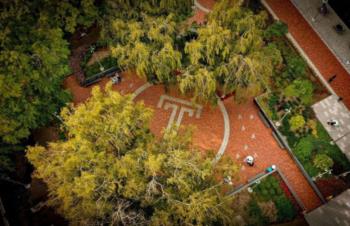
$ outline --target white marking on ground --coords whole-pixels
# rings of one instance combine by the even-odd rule
[[[251,139],[256,139],[256,136],[254,132],[251,136]]]
[[[221,145],[213,161],[215,163],[219,160],[224,153],[227,147],[229,139],[230,131],[230,126],[229,117],[226,109],[222,101],[218,98],[218,105],[221,112],[223,116],[224,120],[224,137],[222,141]],[[152,86],[152,84],[148,83],[146,83],[140,87],[132,94],[132,98],[133,100],[144,91],[148,88]]]
[[[165,103],[164,108],[165,110],[169,110],[167,109],[171,108],[173,109],[170,116],[168,123],[167,128],[170,128],[174,122],[175,117],[177,113],[178,106],[175,104],[169,103]]]

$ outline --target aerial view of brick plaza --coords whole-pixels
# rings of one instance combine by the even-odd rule
[[[134,225],[169,226],[211,225],[254,226],[350,226],[350,1],[329,0],[44,0],[0,0],[0,226],[130,226]]]

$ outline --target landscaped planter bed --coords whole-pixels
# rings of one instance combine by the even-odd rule
[[[346,157],[336,145],[332,141],[328,134],[321,124],[316,118],[311,106],[330,95],[328,91],[311,69],[300,55],[297,50],[285,35],[270,37],[270,42],[278,47],[281,52],[283,60],[281,67],[274,71],[270,88],[266,93],[254,99],[275,133],[277,138],[284,147],[291,155],[314,189],[321,199],[336,195],[345,188],[345,181],[335,176],[350,170],[350,164]],[[270,17],[271,24],[276,23],[274,19]],[[332,189],[332,184],[336,184],[337,189]],[[276,31],[281,28],[277,27]]]
[[[237,210],[238,214],[234,221],[239,225],[269,225],[275,223],[283,223],[292,221],[301,214],[303,209],[298,204],[288,187],[284,182],[279,173],[277,171],[261,179],[257,179],[248,189],[245,189],[234,195],[234,199],[233,208]]]
[[[280,127],[276,127],[276,122],[280,121],[280,117],[272,119],[271,109],[268,103],[269,97],[268,93],[256,98],[257,103],[264,115],[268,120],[279,136],[280,140],[285,143],[286,148],[290,153],[297,160],[297,164],[301,165],[302,171],[308,175],[308,179],[312,180],[324,197],[334,196],[338,194],[342,191],[347,188],[346,182],[335,176],[350,170],[350,164],[346,157],[335,144],[331,144],[331,139],[323,127],[311,113],[312,118],[310,119],[316,121],[316,131],[314,135],[312,129],[306,131],[302,134],[297,136],[291,131],[289,126],[290,116],[285,116],[281,123]],[[333,166],[330,167],[331,171],[324,169],[317,168],[315,165],[315,160],[316,156],[325,154],[333,160]],[[338,185],[335,190],[334,185]]]

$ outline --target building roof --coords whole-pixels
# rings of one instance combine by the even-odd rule
[[[305,215],[305,217],[310,226],[350,226],[350,188],[344,192],[324,205]]]

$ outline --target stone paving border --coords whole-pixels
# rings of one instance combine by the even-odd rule
[[[209,9],[200,4],[197,0],[194,0],[194,4],[197,8],[206,13],[208,13],[212,10],[210,9]]]
[[[228,145],[230,133],[230,122],[228,114],[224,104],[223,103],[219,97],[218,99],[218,105],[221,112],[223,116],[224,122],[224,136],[222,142],[218,151],[213,161],[213,163],[216,163],[221,157],[225,152]],[[145,83],[145,84],[141,86],[136,90],[134,92],[132,95],[132,100],[133,100],[139,95],[147,89],[153,85],[149,83]]]

